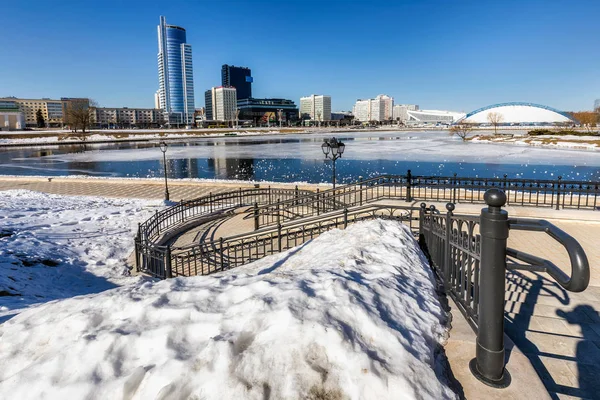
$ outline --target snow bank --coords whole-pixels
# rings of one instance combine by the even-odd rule
[[[0,397],[14,398],[233,399],[346,399],[455,398],[453,392],[436,377],[437,362],[435,349],[446,335],[445,317],[434,291],[432,274],[406,227],[391,221],[373,221],[326,233],[302,246],[220,274],[155,282],[143,282],[103,292],[50,303],[28,310],[0,326]]]
[[[128,270],[124,262],[133,249],[133,237],[138,223],[148,218],[160,203],[156,201],[91,197],[60,196],[21,190],[0,192],[0,321],[32,304],[83,294],[94,293],[114,287],[127,281]]]

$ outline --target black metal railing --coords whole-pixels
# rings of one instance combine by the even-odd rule
[[[338,228],[344,228],[351,224],[362,221],[376,219],[392,219],[406,223],[416,233],[416,227],[418,208],[399,206],[366,206],[353,209],[346,209],[333,212],[324,217],[315,217],[278,225],[274,228],[266,228],[256,231],[202,243],[179,247],[171,247],[168,256],[165,252],[163,260],[164,268],[155,269],[167,276],[183,276],[204,275],[240,266],[273,254],[301,245],[327,231]]]
[[[208,274],[233,268],[300,245],[331,229],[344,228],[353,223],[377,218],[392,219],[405,223],[419,239],[419,243],[446,292],[450,296],[477,334],[476,358],[471,361],[470,368],[474,375],[486,384],[496,387],[507,387],[511,377],[504,367],[504,303],[506,270],[521,269],[547,273],[568,291],[584,291],[590,282],[589,264],[584,251],[575,239],[547,221],[521,218],[511,220],[502,208],[509,199],[503,190],[496,188],[488,189],[482,197],[486,205],[479,216],[455,215],[453,203],[446,204],[446,212],[442,214],[433,206],[427,208],[425,202],[419,207],[372,204],[371,200],[395,196],[401,191],[410,198],[418,186],[401,186],[402,178],[392,178],[385,176],[342,187],[336,190],[310,194],[293,189],[254,189],[223,193],[185,202],[157,214],[140,227],[136,241],[136,263],[139,270],[160,278]],[[252,204],[249,216],[255,218],[255,231],[234,236],[178,247],[161,243],[161,236],[189,221],[201,223],[215,217],[232,207],[244,207]],[[510,229],[545,232],[566,248],[571,261],[571,276],[548,260],[506,247]],[[427,195],[437,200],[440,192],[430,188]],[[507,259],[513,259],[526,264],[507,263]],[[259,227],[262,211],[264,215],[263,226]],[[413,182],[410,176],[404,183]],[[274,217],[275,225],[269,223]],[[271,203],[275,199],[284,199]]]
[[[506,211],[502,209],[508,198],[501,189],[491,189],[483,196],[487,206],[478,217],[453,214],[454,204],[446,204],[447,212],[441,215],[432,205],[428,210],[425,203],[421,204],[419,219],[419,243],[448,294],[477,334],[476,358],[471,361],[470,368],[476,377],[490,386],[505,387],[510,384],[510,376],[504,367],[504,305],[506,270],[519,269],[547,272],[566,290],[578,292],[586,289],[590,280],[589,264],[583,248],[575,239],[547,221],[521,218],[509,219]],[[546,232],[566,248],[570,258],[571,268],[570,276],[550,261],[506,247],[510,229]],[[513,258],[527,264],[507,264],[507,258]]]
[[[507,205],[516,206],[548,207],[557,209],[583,209],[598,210],[600,206],[600,182],[570,181],[563,181],[561,177],[555,180],[508,179],[506,175],[502,178],[474,178],[456,177],[414,176],[409,169],[406,175],[383,175],[332,189],[308,193],[295,199],[284,200],[262,206],[253,211],[253,215],[258,219],[258,226],[266,226],[296,218],[318,215],[337,209],[354,206],[385,199],[394,199],[411,201],[428,201],[462,203],[484,203],[483,196],[487,190],[497,188],[505,192],[507,199]]]

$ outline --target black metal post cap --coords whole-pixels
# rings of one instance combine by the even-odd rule
[[[420,207],[424,209],[426,208],[426,203],[422,202],[421,204],[420,202]]]
[[[436,210],[436,209],[435,205],[430,205],[430,207],[429,207],[432,212]]]
[[[501,190],[497,188],[493,188],[486,191],[484,195],[484,200],[487,205],[491,207],[501,207],[505,205],[507,198],[505,193]]]
[[[455,205],[452,203],[447,203],[446,206],[447,211],[453,212],[455,209]]]

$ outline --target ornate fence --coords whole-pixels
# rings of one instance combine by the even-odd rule
[[[383,176],[321,193],[302,192],[297,189],[251,189],[222,193],[184,202],[160,212],[140,226],[136,240],[136,263],[137,269],[161,278],[207,274],[236,267],[303,244],[326,231],[361,221],[380,218],[397,220],[408,225],[419,239],[419,243],[445,290],[477,333],[477,352],[470,365],[472,373],[484,383],[496,387],[507,387],[511,377],[504,367],[504,344],[503,340],[505,277],[506,269],[523,269],[549,273],[565,290],[582,291],[587,287],[590,278],[587,257],[575,239],[546,221],[530,219],[509,219],[504,207],[509,197],[495,186],[482,196],[467,198],[469,202],[482,199],[487,205],[478,217],[453,214],[454,204],[446,204],[447,213],[442,214],[433,207],[387,206],[368,203],[383,198],[403,198],[411,201],[414,195],[440,200],[454,190],[471,190],[466,185],[447,187],[428,180],[425,186],[414,185],[410,174],[408,178]],[[170,233],[190,223],[198,223],[220,217],[231,208],[245,207],[253,204],[249,216],[255,219],[255,232],[179,247],[161,244]],[[546,232],[566,248],[571,259],[571,276],[549,261],[506,247],[509,229]],[[496,181],[479,180],[482,189],[487,184],[495,185]],[[507,257],[526,263],[507,265]],[[503,187],[510,188],[513,183],[506,182]]]
[[[575,239],[547,221],[531,219],[509,219],[507,212],[501,209],[506,203],[507,198],[504,192],[498,189],[491,189],[483,196],[488,208],[484,208],[478,217],[454,215],[454,204],[448,204],[446,214],[440,214],[433,205],[427,210],[425,203],[421,204],[419,222],[419,243],[443,285],[446,292],[452,298],[469,323],[477,333],[477,343],[476,358],[471,361],[470,367],[473,374],[484,383],[496,387],[507,387],[510,383],[510,376],[504,367],[504,310],[505,276],[507,269],[520,269],[546,272],[566,290],[577,292],[585,290],[589,283],[590,276],[588,260],[583,249]],[[571,271],[570,276],[548,260],[506,247],[510,229],[545,232],[565,247],[570,257]],[[521,261],[526,264],[506,264],[509,257]]]
[[[258,226],[266,226],[285,221],[307,216],[320,215],[336,209],[355,206],[383,199],[394,199],[410,201],[428,201],[460,203],[484,203],[483,195],[487,190],[497,188],[506,192],[506,205],[517,206],[548,207],[558,209],[581,209],[596,210],[600,209],[600,182],[564,181],[560,177],[556,180],[534,180],[499,178],[467,178],[454,176],[444,177],[412,176],[410,169],[406,175],[384,175],[328,190],[312,192],[295,199],[285,200],[255,208],[254,214]]]

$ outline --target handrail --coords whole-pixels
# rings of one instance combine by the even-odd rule
[[[589,263],[586,255],[581,245],[571,236],[556,226],[546,220],[542,220],[518,218],[509,219],[509,226],[511,230],[519,230],[544,232],[561,244],[567,251],[569,256],[571,267],[571,277],[550,261],[512,248],[507,248],[507,255],[530,264],[535,267],[541,267],[541,271],[546,272],[562,287],[566,290],[574,292],[580,292],[586,289],[589,284],[590,276]]]

